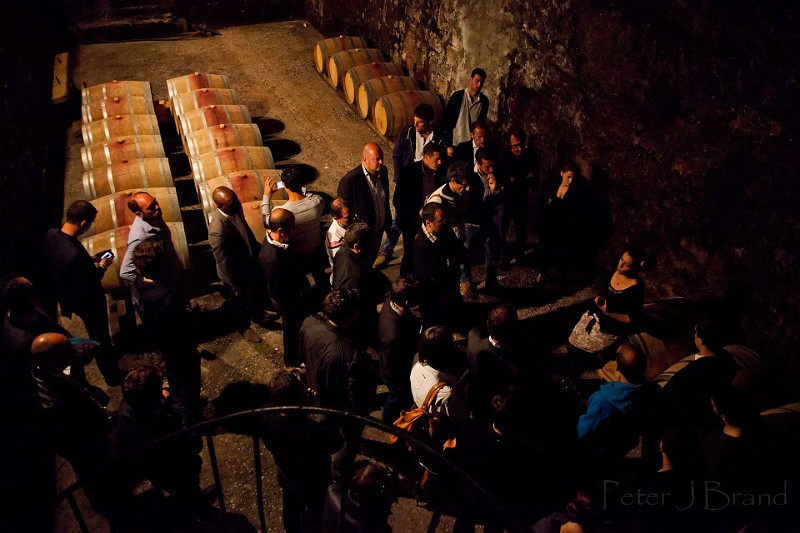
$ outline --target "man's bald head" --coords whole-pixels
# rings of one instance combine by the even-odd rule
[[[371,174],[375,174],[379,172],[383,163],[383,151],[376,143],[369,143],[365,145],[362,155],[362,163],[366,169]]]
[[[232,215],[238,212],[240,204],[236,193],[231,189],[225,186],[218,186],[212,193],[212,199],[217,207],[224,213],[227,215]]]
[[[626,342],[620,345],[616,353],[617,370],[621,373],[628,382],[635,383],[640,383],[644,381],[644,377],[647,365],[647,360],[641,349],[634,345]]]
[[[32,343],[31,348],[31,355],[34,362],[41,367],[53,371],[60,371],[70,365],[74,355],[73,350],[68,338],[65,335],[58,333],[51,332],[42,334],[36,337]]]
[[[280,230],[285,233],[289,233],[294,229],[295,223],[295,217],[294,213],[286,209],[280,208],[274,208],[269,217],[269,224],[270,230],[276,232]]]
[[[139,217],[145,220],[153,220],[161,217],[162,213],[161,209],[157,201],[153,196],[146,192],[142,191],[135,193],[129,198],[128,205],[129,209]]]

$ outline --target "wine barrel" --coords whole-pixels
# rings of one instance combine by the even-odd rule
[[[330,82],[335,89],[341,89],[343,82],[345,73],[350,69],[356,66],[373,62],[382,62],[383,58],[381,53],[378,49],[372,48],[353,48],[355,49],[341,51],[331,55],[328,61],[328,71]]]
[[[419,88],[417,83],[413,78],[405,76],[394,76],[390,75],[369,79],[359,86],[357,90],[357,107],[360,116],[365,119],[369,118],[370,112],[376,99],[386,95],[401,91],[416,90]],[[413,121],[413,108],[412,110],[412,123]]]
[[[230,89],[229,78],[225,75],[221,75],[196,72],[191,74],[170,79],[167,80],[168,94],[170,102],[176,95],[204,88],[217,88]]]
[[[90,146],[95,143],[104,142],[117,137],[129,136],[160,135],[157,116],[153,115],[116,115],[116,116],[103,120],[96,121],[82,125],[82,133],[84,144]]]
[[[93,255],[107,249],[112,250],[115,255],[112,265],[103,277],[102,284],[104,291],[109,294],[120,296],[128,292],[128,287],[119,276],[120,267],[127,248],[127,240],[131,226],[125,226],[110,230],[82,239],[82,244],[89,254]],[[190,261],[189,250],[183,222],[167,222],[171,235],[171,239],[176,251],[182,267],[185,271],[190,268]]]
[[[156,135],[146,135],[142,136],[128,136],[118,137],[105,142],[96,143],[88,147],[81,147],[81,155],[85,170],[102,167],[126,160],[149,158],[162,158],[166,157],[161,136]]]
[[[212,193],[217,187],[225,186],[233,190],[241,202],[262,201],[265,190],[274,192],[277,188],[277,184],[281,179],[282,171],[273,169],[258,169],[235,172],[214,178],[199,184],[200,197],[203,209],[209,215],[215,207],[212,197]]]
[[[164,158],[151,158],[127,160],[101,168],[93,169],[83,174],[83,182],[86,199],[93,199],[112,194],[118,191],[135,189],[140,190],[147,187],[174,187],[168,159]]]
[[[99,120],[103,120],[118,115],[155,115],[155,110],[152,99],[148,99],[138,96],[119,96],[117,97],[98,100],[82,106],[82,116],[84,124]]]
[[[179,116],[181,127],[181,132],[184,137],[195,131],[204,129],[221,124],[238,124],[251,123],[252,120],[247,107],[242,105],[211,105],[189,111]]]
[[[223,148],[191,159],[193,174],[197,185],[205,181],[234,172],[255,169],[275,169],[275,164],[269,148],[261,147],[237,146]]]
[[[175,114],[183,114],[192,110],[211,105],[238,105],[242,103],[238,94],[235,90],[218,88],[203,88],[183,93],[179,93],[172,98],[173,110]]]
[[[97,101],[110,98],[121,97],[140,96],[151,101],[153,100],[150,83],[147,81],[121,81],[113,80],[113,81],[82,89],[82,105],[88,105]]]
[[[189,157],[196,157],[223,148],[233,146],[263,146],[262,134],[256,124],[220,124],[206,129],[197,130],[189,133],[186,137],[186,142]]]
[[[342,36],[329,38],[317,42],[314,47],[314,61],[317,71],[321,73],[327,73],[328,60],[331,55],[338,52],[355,48],[367,48],[367,43],[363,38],[358,36]]]
[[[134,189],[118,192],[90,201],[98,211],[97,215],[93,224],[81,237],[87,237],[119,227],[132,225],[136,216],[128,207],[128,202],[132,195],[140,191],[144,190],[157,199],[162,211],[162,218],[168,222],[182,222],[182,218],[176,187],[153,187],[141,189]]]
[[[383,135],[392,137],[397,135],[402,129],[413,123],[413,111],[418,104],[427,103],[433,106],[435,113],[434,123],[441,124],[443,113],[441,102],[439,98],[435,93],[428,91],[402,91],[383,96],[377,99],[373,107],[373,121],[379,132]]]
[[[358,89],[361,84],[370,79],[385,76],[403,76],[404,72],[401,66],[390,62],[373,62],[353,67],[344,74],[343,89],[347,101],[352,104],[356,101]],[[416,83],[413,88],[417,88]]]

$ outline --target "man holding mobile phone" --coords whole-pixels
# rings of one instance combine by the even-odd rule
[[[61,228],[48,230],[44,238],[43,257],[43,302],[46,310],[56,319],[56,304],[60,304],[61,315],[68,317],[76,313],[84,323],[89,337],[101,344],[95,359],[108,385],[113,386],[119,383],[120,379],[116,355],[113,349],[109,332],[106,300],[101,281],[114,259],[112,251],[92,257],[77,238],[88,230],[97,216],[97,209],[87,200],[77,200],[68,207],[65,221]]]

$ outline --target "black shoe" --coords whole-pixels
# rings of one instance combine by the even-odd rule
[[[252,318],[252,322],[259,325],[259,326],[266,327],[265,324],[270,326],[274,324],[274,322],[280,319],[280,314],[274,311],[267,310],[263,310]]]

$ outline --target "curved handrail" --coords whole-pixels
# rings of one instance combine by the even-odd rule
[[[392,425],[388,425],[377,419],[333,408],[293,405],[295,406],[274,406],[247,410],[212,418],[163,436],[126,452],[104,465],[101,469],[109,469],[118,464],[144,454],[182,436],[190,434],[212,437],[217,434],[234,433],[228,431],[221,433],[214,431],[230,422],[244,420],[268,413],[286,413],[293,412],[333,416],[363,423],[382,432],[391,434],[411,443],[439,461],[449,470],[467,482],[475,492],[485,499],[489,504],[505,518],[510,531],[522,531],[526,529],[516,522],[514,516],[496,496],[482,487],[479,481],[474,478],[458,464],[427,443]],[[71,499],[73,492],[82,486],[82,481],[79,479],[58,493],[58,500]],[[258,437],[254,430],[252,433],[234,432],[236,433]]]

